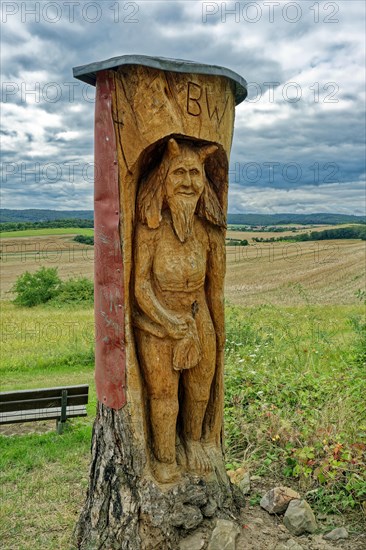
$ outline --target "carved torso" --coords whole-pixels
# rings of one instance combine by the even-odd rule
[[[205,281],[207,262],[208,240],[207,234],[200,219],[195,219],[192,237],[183,243],[178,242],[171,224],[165,219],[160,228],[155,252],[153,266],[153,273],[154,279],[158,287],[161,291],[182,292],[190,292],[195,291],[203,287]]]

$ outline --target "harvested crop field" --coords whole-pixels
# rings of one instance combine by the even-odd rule
[[[229,303],[248,306],[269,303],[280,305],[296,305],[308,301],[315,304],[352,304],[357,302],[356,291],[365,286],[365,242],[358,240],[324,240],[295,243],[280,242],[270,243],[252,243],[248,246],[227,246],[227,266],[225,295]],[[94,248],[90,246],[75,242],[72,234],[8,239],[1,239],[0,248],[1,299],[11,299],[9,292],[17,277],[27,270],[34,273],[40,266],[57,267],[62,279],[81,276],[93,278]],[[268,237],[269,233],[252,233],[252,236]],[[231,235],[241,232],[227,232]]]
[[[247,306],[268,303],[279,305],[296,305],[308,301],[314,304],[351,304],[356,302],[355,292],[365,286],[365,243],[358,240],[334,240],[330,241],[291,243],[280,242],[274,243],[260,243],[246,247],[227,247],[227,267],[225,296],[230,303]]]

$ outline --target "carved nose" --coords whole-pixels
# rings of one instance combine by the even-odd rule
[[[188,176],[190,175],[186,175],[181,183],[180,188],[183,191],[188,191],[192,189],[192,182],[190,177]]]

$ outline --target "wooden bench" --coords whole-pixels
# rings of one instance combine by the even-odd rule
[[[88,402],[88,385],[82,385],[78,386],[72,386],[5,392],[0,392],[0,424],[6,424],[55,419],[57,431],[61,435],[65,423],[68,418],[87,416],[86,405]]]

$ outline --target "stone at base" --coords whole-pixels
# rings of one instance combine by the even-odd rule
[[[180,542],[179,546],[179,550],[202,550],[205,545],[205,539],[202,533],[199,532],[194,534],[187,537]]]
[[[236,550],[236,540],[240,532],[239,527],[233,521],[219,519],[217,522],[208,545],[208,550]]]
[[[304,550],[303,546],[302,546],[292,539],[291,539],[284,543],[280,543],[276,545],[275,550]]]
[[[347,539],[349,535],[348,536],[348,531],[343,527],[339,528],[336,528],[326,534],[322,537],[326,540],[331,540],[335,541],[343,539]]]
[[[186,505],[182,503],[177,503],[173,509],[173,513],[171,519],[171,523],[176,527],[182,527],[187,530],[190,530],[195,528],[202,522],[203,518],[202,514],[200,510],[197,506]]]
[[[217,504],[214,499],[213,500],[210,496],[207,503],[202,510],[203,515],[206,517],[210,518],[214,516],[217,509]]]
[[[284,524],[291,534],[298,536],[305,533],[313,533],[317,529],[317,525],[314,514],[308,503],[304,500],[292,500],[289,504],[284,517]]]
[[[290,502],[295,499],[300,499],[300,495],[295,491],[288,487],[280,486],[281,487],[276,487],[267,492],[262,498],[260,502],[260,506],[264,509],[271,514],[279,514],[285,512]]]

